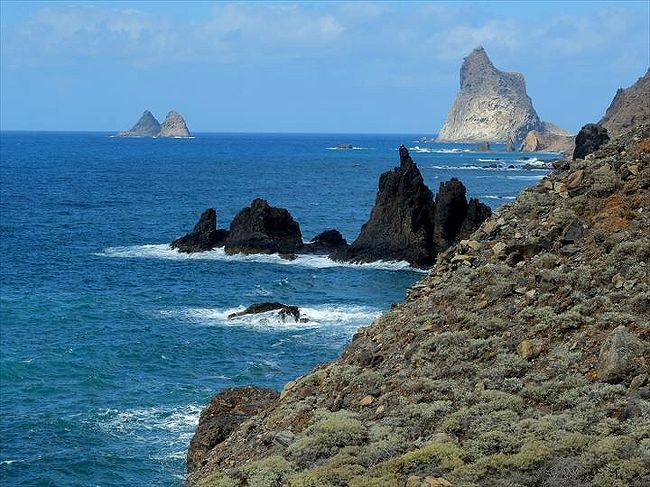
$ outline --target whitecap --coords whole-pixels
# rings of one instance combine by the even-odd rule
[[[483,195],[479,198],[488,199],[507,200],[513,200],[517,198],[514,196],[510,196],[490,195]]]
[[[541,179],[545,177],[547,175],[545,174],[536,174],[532,175],[524,175],[510,176],[506,176],[507,179],[514,180],[525,180],[536,181]]]
[[[500,160],[501,159],[487,158],[478,158],[477,160],[480,162],[499,162]]]
[[[506,167],[488,167],[472,165],[462,166],[452,166],[436,165],[427,166],[428,169],[447,170],[462,170],[485,171],[520,171],[524,170],[531,171],[542,171],[545,173],[539,177],[543,177],[549,170],[545,168],[530,167],[532,168],[525,168],[520,166]]]
[[[295,322],[290,319],[285,321],[280,318],[277,311],[246,315],[229,319],[228,315],[245,310],[244,306],[233,308],[194,308],[166,309],[160,310],[160,314],[183,319],[194,324],[213,326],[226,326],[254,328],[260,330],[301,330],[328,327],[355,329],[360,326],[369,324],[381,315],[382,310],[373,307],[335,304],[299,307],[301,316],[307,318],[307,322]]]
[[[193,253],[183,253],[171,248],[168,244],[147,244],[149,245],[114,247],[109,247],[100,252],[92,254],[101,257],[124,258],[140,258],[174,260],[208,260],[232,262],[249,262],[286,265],[296,265],[304,267],[320,269],[342,267],[396,271],[402,271],[407,270],[417,272],[426,272],[411,267],[407,261],[379,261],[368,263],[357,263],[337,262],[324,255],[298,254],[294,260],[283,259],[279,254],[241,254],[229,255],[225,253],[224,248],[219,248],[209,251]]]

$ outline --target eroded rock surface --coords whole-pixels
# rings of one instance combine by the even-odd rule
[[[171,244],[171,248],[177,249],[181,252],[190,253],[212,250],[214,248],[224,246],[229,231],[217,229],[217,215],[215,209],[209,208],[202,213],[198,221],[191,232],[175,240]]]
[[[650,68],[644,76],[640,78],[631,86],[625,89],[619,89],[603,117],[598,124],[606,128],[610,137],[616,137],[633,127],[643,124],[650,123]]]
[[[153,115],[150,111],[146,110],[136,124],[128,131],[120,132],[117,136],[126,137],[155,137],[160,131],[161,126],[157,119]]]
[[[607,129],[597,124],[593,124],[589,123],[582,127],[575,140],[575,148],[573,154],[573,159],[583,159],[588,155],[594,152],[603,145],[609,142],[610,138],[608,134]]]
[[[182,116],[177,112],[172,110],[167,115],[160,127],[160,130],[157,136],[160,137],[190,137],[191,133],[187,127],[186,123]]]

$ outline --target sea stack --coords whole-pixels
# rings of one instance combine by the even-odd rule
[[[160,137],[191,137],[191,134],[188,129],[185,121],[181,115],[177,112],[172,110],[167,115],[160,127],[160,130],[157,136]]]
[[[119,133],[118,136],[123,137],[152,137],[157,136],[161,129],[161,125],[149,110],[145,110],[143,114],[136,124],[129,130]]]
[[[526,92],[524,77],[519,73],[502,72],[495,67],[482,47],[478,47],[465,58],[460,70],[460,89],[437,140],[443,142],[481,141],[506,143],[511,139],[517,141],[522,140],[530,130],[542,130],[542,123],[534,109],[530,98]]]

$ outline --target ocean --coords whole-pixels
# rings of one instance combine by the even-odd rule
[[[541,161],[555,158],[556,154],[537,154],[529,160],[516,153],[470,151],[471,145],[423,144],[417,135],[257,134],[198,134],[192,139],[127,139],[110,137],[109,133],[2,132],[0,147],[0,477],[1,485],[76,486],[179,486],[184,480],[186,451],[201,410],[215,393],[225,388],[251,384],[280,389],[288,381],[337,356],[358,327],[367,325],[395,302],[403,301],[406,289],[424,275],[401,262],[345,266],[315,255],[288,262],[276,256],[226,256],[221,250],[185,256],[169,249],[168,242],[190,231],[205,207],[217,209],[219,228],[227,228],[234,215],[258,196],[288,210],[300,224],[306,241],[327,228],[338,228],[350,242],[356,237],[374,202],[379,175],[399,163],[397,147],[405,143],[434,194],[441,182],[456,176],[465,183],[469,194],[496,208],[547,174]],[[260,301],[276,301],[299,306],[311,321],[287,325],[264,315],[228,321],[228,313]],[[335,150],[342,143],[353,144],[354,150]]]

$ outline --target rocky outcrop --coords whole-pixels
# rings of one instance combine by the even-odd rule
[[[191,232],[175,240],[171,244],[171,248],[179,250],[180,252],[189,253],[199,252],[211,250],[214,248],[224,246],[229,231],[223,230],[217,230],[217,215],[215,209],[209,208],[202,213],[197,223]]]
[[[232,319],[244,316],[265,313],[278,310],[278,317],[284,322],[288,320],[296,322],[303,321],[309,321],[301,316],[299,308],[295,306],[286,305],[278,302],[264,302],[254,304],[239,312],[232,313],[228,315],[228,319]]]
[[[160,132],[161,126],[157,119],[152,114],[149,110],[145,110],[143,114],[136,124],[128,131],[120,132],[117,136],[124,137],[154,137]]]
[[[540,131],[534,130],[528,133],[522,143],[520,149],[521,152],[535,152],[539,151],[558,152],[568,155],[573,153],[574,147],[574,136],[551,132],[544,130]]]
[[[444,250],[457,239],[467,213],[468,205],[463,184],[456,179],[440,185],[440,192],[435,201],[431,192],[424,182],[421,174],[405,146],[399,148],[400,166],[382,174],[379,181],[379,191],[368,221],[363,225],[359,236],[348,248],[333,254],[334,259],[355,262],[369,262],[379,260],[401,260],[406,261],[417,267],[428,267],[433,263],[438,252]],[[483,204],[481,215],[490,212],[489,208]]]
[[[270,389],[246,386],[228,389],[221,392],[215,396],[201,413],[198,426],[191,440],[187,455],[187,472],[191,473],[206,463],[209,452],[223,441],[244,421],[272,405],[279,397],[278,393]]]
[[[533,187],[523,190],[513,203],[502,206],[471,235],[439,255],[428,275],[408,290],[406,302],[395,306],[369,326],[359,329],[340,357],[286,384],[277,403],[241,425],[219,446],[211,451],[205,465],[188,477],[191,484],[201,481],[208,485],[264,485],[258,479],[271,479],[277,485],[403,486],[408,485],[525,485],[529,486],[648,485],[647,424],[650,407],[648,331],[650,320],[650,282],[647,278],[650,246],[650,127],[644,125],[609,142],[589,159],[567,162]]]
[[[254,199],[250,206],[243,209],[236,215],[230,226],[230,231],[225,243],[225,250],[227,254],[245,253],[243,254],[266,253],[293,254],[299,252],[303,245],[302,236],[299,225],[286,209],[271,207],[266,200]]]
[[[156,135],[159,137],[191,137],[191,134],[188,129],[185,121],[179,113],[175,111],[170,111],[161,125],[159,133]]]
[[[607,129],[597,124],[588,124],[582,127],[575,140],[575,148],[573,154],[573,159],[583,159],[588,155],[593,153],[600,147],[610,141]]]
[[[519,73],[511,73],[503,72],[495,68],[482,47],[478,47],[470,55],[465,58],[460,71],[460,90],[454,102],[443,127],[438,136],[438,141],[445,142],[479,141],[498,142],[506,142],[510,139],[518,141],[523,139],[530,130],[541,130],[542,124],[526,92],[524,77]]]
[[[616,137],[633,127],[641,124],[650,123],[650,68],[645,75],[637,80],[633,85],[626,89],[619,89],[603,117],[598,123],[600,125],[607,129],[608,133],[611,137]]]
[[[340,251],[348,247],[348,245],[346,240],[338,230],[334,229],[330,229],[322,232],[313,238],[312,241],[303,246],[302,252],[306,253],[321,254],[329,254],[336,251]]]

